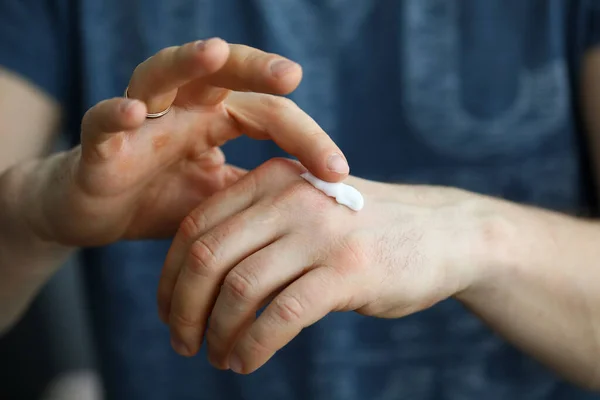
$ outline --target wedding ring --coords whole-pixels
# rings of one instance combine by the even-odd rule
[[[146,118],[149,119],[154,119],[159,118],[165,115],[171,111],[172,106],[169,106],[168,108],[162,111],[155,113],[147,113]],[[128,93],[129,88],[128,86],[125,90],[124,96],[125,98],[129,98]]]

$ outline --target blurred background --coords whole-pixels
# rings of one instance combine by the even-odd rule
[[[98,400],[102,398],[102,390],[99,376],[96,371],[92,332],[87,314],[86,299],[82,286],[82,278],[76,257],[62,269],[43,290],[19,324],[0,340],[0,399],[5,400]]]
[[[90,308],[85,293],[83,278],[77,254],[75,254],[42,290],[19,323],[5,335],[0,337],[0,400],[99,400],[103,398],[101,380],[96,367],[95,349],[92,329],[89,316]],[[64,150],[68,145],[62,141],[56,144],[56,151]]]
[[[304,64],[305,81],[292,98],[330,133],[352,162],[353,174],[380,181],[437,184],[456,187],[558,210],[579,213],[595,201],[591,175],[583,168],[589,160],[581,152],[571,109],[572,69],[581,61],[570,54],[586,28],[573,12],[573,26],[563,27],[563,11],[578,1],[430,0],[401,0],[212,1],[84,1],[0,0],[0,11],[13,8],[17,21],[0,21],[0,33],[8,32],[41,53],[11,42],[8,47],[16,53],[33,53],[33,62],[21,67],[24,73],[48,68],[42,83],[69,93],[65,99],[73,116],[102,99],[121,94],[137,62],[167,45],[218,35],[231,42],[266,48]],[[91,280],[76,254],[44,288],[18,324],[0,339],[0,400],[103,400],[98,349],[121,350],[111,365],[104,364],[106,392],[123,381],[143,394],[134,398],[161,398],[156,388],[196,396],[214,376],[197,379],[196,368],[208,365],[204,359],[189,360],[175,355],[168,342],[168,329],[159,322],[155,308],[155,288],[166,247],[130,244],[90,255],[99,258]],[[573,400],[574,396],[543,369],[492,334],[484,324],[455,303],[447,302],[434,310],[398,322],[334,320],[311,333],[287,352],[289,364],[301,371],[297,387],[348,387],[367,370],[374,381],[355,385],[363,391],[381,390],[382,382],[393,382],[388,398],[416,399],[410,393],[414,379],[417,389],[452,387],[458,393],[496,393],[551,392],[561,399]],[[227,153],[229,162],[247,168],[280,153],[274,144],[239,142]],[[336,357],[354,346],[361,347],[366,355],[338,375],[330,374],[331,365],[347,367]],[[314,382],[302,375],[328,350],[339,342],[341,347],[331,352],[333,362],[319,365]],[[71,82],[54,82],[53,68],[81,86],[70,90]],[[61,58],[62,52],[71,56],[63,65],[45,65],[44,60]],[[265,375],[275,382],[296,376],[292,368],[283,375]],[[237,386],[225,373],[219,390]],[[70,128],[78,138],[81,118],[72,118]],[[97,308],[92,330],[92,299],[104,309]],[[39,16],[31,13],[42,4],[49,6]],[[435,371],[430,368],[439,353],[440,367]],[[90,292],[90,281],[98,285],[96,296]],[[468,394],[454,398],[489,399]],[[118,363],[125,359],[132,362],[119,370]],[[589,29],[600,39],[600,28]],[[73,144],[57,143],[58,150]],[[94,335],[106,339],[103,347]],[[172,26],[161,12],[174,19]],[[331,327],[341,331],[340,341]],[[563,43],[572,40],[564,54]],[[23,29],[24,20],[34,28]],[[213,15],[204,9],[211,3]],[[84,13],[90,20],[78,20]],[[500,397],[519,400],[520,396]]]

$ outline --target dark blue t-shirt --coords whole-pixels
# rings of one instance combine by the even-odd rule
[[[122,94],[134,66],[163,47],[212,36],[286,55],[304,66],[304,82],[291,97],[323,126],[347,154],[354,175],[384,181],[450,185],[571,213],[587,213],[593,204],[577,103],[577,74],[584,52],[600,40],[600,0],[184,0],[154,1],[90,0],[5,0],[0,2],[0,64],[30,79],[62,103],[67,114],[67,134],[76,144],[81,113],[100,100]],[[446,301],[424,312],[400,320],[382,320],[335,312],[305,331],[256,373],[246,377],[211,369],[204,352],[193,360],[179,357],[170,349],[168,331],[157,319],[155,292],[168,241],[127,242],[83,252],[102,368],[110,399],[246,399],[376,400],[589,399],[594,397],[569,385],[495,335],[455,301]],[[281,152],[272,144],[241,139],[224,146],[229,161],[249,169]]]

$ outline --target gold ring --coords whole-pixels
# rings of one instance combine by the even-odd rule
[[[149,119],[154,119],[159,118],[165,115],[171,111],[172,105],[166,109],[160,112],[156,113],[147,113],[146,118]],[[129,86],[128,88],[127,86],[124,93],[124,97],[127,98],[129,98],[128,93]]]

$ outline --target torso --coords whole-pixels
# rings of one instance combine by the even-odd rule
[[[81,0],[83,47],[87,49],[80,61],[84,76],[92,76],[82,94],[86,108],[105,98],[120,95],[136,65],[162,47],[213,36],[282,54],[304,65],[304,82],[291,97],[335,139],[348,157],[354,175],[377,180],[449,185],[577,214],[588,208],[578,131],[571,101],[572,80],[567,38],[567,1],[445,0],[368,1],[345,0],[175,0],[159,2],[123,2],[119,0]],[[95,314],[110,399],[378,399],[582,399],[588,396],[556,380],[549,372],[498,338],[454,301],[447,301],[417,315],[397,321],[369,319],[350,313],[331,315],[303,333],[257,373],[244,378],[211,369],[204,353],[192,360],[179,358],[170,349],[167,328],[161,325],[156,314],[155,290],[168,242],[122,243],[87,253]],[[224,147],[229,161],[249,169],[280,153],[273,144],[240,139]]]

